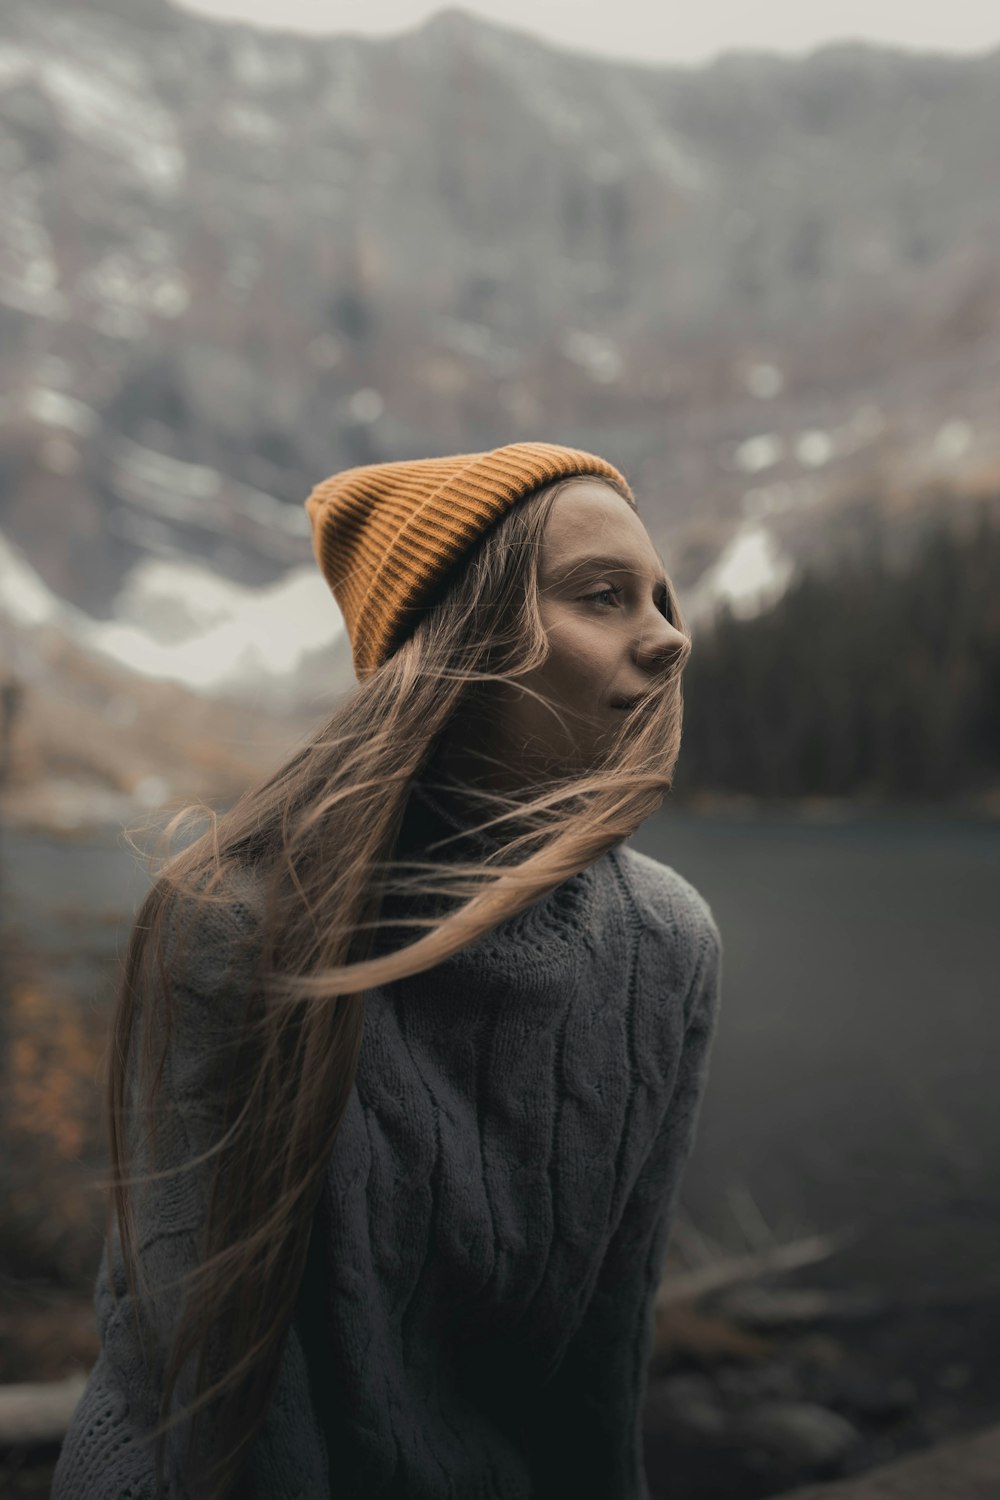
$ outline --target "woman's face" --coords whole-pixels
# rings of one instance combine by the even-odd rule
[[[494,688],[488,725],[481,725],[481,746],[506,772],[490,777],[512,786],[528,784],[538,775],[586,771],[621,724],[623,710],[615,704],[648,691],[679,656],[690,652],[690,639],[669,621],[670,606],[663,565],[641,520],[625,499],[599,481],[583,477],[568,484],[553,501],[543,536],[539,567],[540,611],[551,649],[546,662],[525,676]]]

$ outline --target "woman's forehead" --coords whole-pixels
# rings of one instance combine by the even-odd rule
[[[547,579],[563,574],[595,557],[614,557],[621,563],[638,571],[663,572],[663,566],[643,522],[630,504],[611,487],[589,479],[573,482],[558,494],[550,510],[542,537],[541,562],[543,576]]]

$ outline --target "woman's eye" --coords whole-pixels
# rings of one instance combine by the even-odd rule
[[[583,596],[585,600],[601,600],[608,596],[617,598],[625,593],[624,587],[618,585],[612,585]],[[664,595],[659,604],[660,611],[669,622],[674,624],[672,609],[669,596]]]

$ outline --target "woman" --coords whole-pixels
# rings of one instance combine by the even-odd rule
[[[111,1044],[107,1102],[114,1181],[95,1300],[102,1347],[59,1457],[53,1500],[244,1495],[270,1500],[336,1495],[354,1500],[646,1496],[639,1426],[656,1291],[681,1176],[691,1148],[718,1008],[721,942],[708,904],[682,876],[624,843],[669,791],[681,739],[681,674],[691,646],[672,590],[622,473],[596,455],[545,443],[516,443],[486,453],[353,468],[317,485],[308,500],[317,559],[344,613],[359,682],[314,739],[168,864],[136,919]]]

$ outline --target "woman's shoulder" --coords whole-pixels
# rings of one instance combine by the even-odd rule
[[[710,903],[694,884],[669,865],[626,844],[616,846],[614,853],[619,870],[627,883],[632,900],[644,925],[659,931],[684,947],[690,948],[697,958],[707,949],[721,950],[722,940],[720,930]]]
[[[613,851],[641,925],[639,992],[659,1003],[666,996],[682,997],[688,1023],[698,1010],[711,1028],[720,1003],[722,960],[722,936],[711,906],[695,885],[671,866],[624,844]]]
[[[238,865],[226,869],[219,877],[199,876],[181,885],[163,877],[154,888],[161,917],[161,953],[176,979],[183,978],[200,988],[214,988],[232,969],[247,969],[256,961],[264,901],[263,880],[252,866]]]

